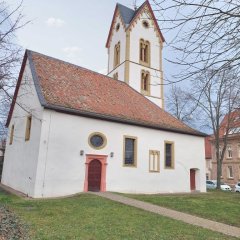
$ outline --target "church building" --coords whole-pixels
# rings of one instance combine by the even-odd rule
[[[1,183],[34,198],[60,197],[88,191],[108,191],[128,193],[172,193],[197,191],[206,192],[205,179],[204,135],[191,128],[166,112],[164,108],[162,56],[164,39],[149,3],[145,1],[138,9],[133,10],[120,4],[116,5],[106,45],[108,53],[108,72],[107,76],[58,59],[28,50],[25,53],[7,123],[9,131],[6,147]]]

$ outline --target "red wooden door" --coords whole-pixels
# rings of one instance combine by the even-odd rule
[[[101,170],[102,166],[100,161],[98,160],[93,160],[89,163],[88,176],[88,191],[100,191],[101,181]]]
[[[196,190],[195,175],[195,170],[194,169],[190,169],[190,189],[192,190]]]

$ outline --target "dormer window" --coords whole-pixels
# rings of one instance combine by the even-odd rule
[[[119,66],[120,60],[120,42],[119,42],[115,45],[114,50],[114,66],[115,68],[118,64]]]
[[[145,65],[150,65],[150,42],[148,41],[143,40],[145,39],[140,39],[140,63],[144,64]]]

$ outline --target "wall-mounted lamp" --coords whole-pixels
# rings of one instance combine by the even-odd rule
[[[80,150],[80,156],[83,156],[84,154],[84,150]]]
[[[114,156],[114,152],[111,152],[110,155],[111,158],[115,157]]]

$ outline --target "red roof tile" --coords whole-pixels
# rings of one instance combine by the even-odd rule
[[[25,56],[28,57],[38,95],[41,103],[44,107],[72,114],[84,115],[90,117],[94,117],[112,121],[123,122],[129,124],[138,125],[147,127],[188,134],[203,136],[203,134],[189,127],[169,114],[147,99],[125,83],[81,67],[31,51],[27,50]],[[14,105],[13,103],[8,121],[9,122]]]

